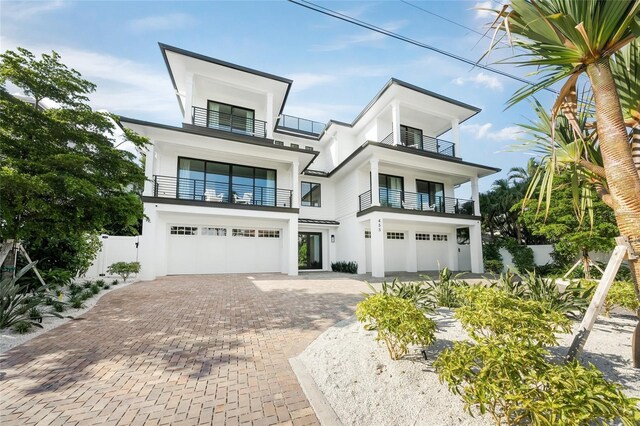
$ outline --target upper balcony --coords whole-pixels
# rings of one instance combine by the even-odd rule
[[[196,126],[208,128],[238,134],[253,136],[262,138],[266,138],[267,132],[267,123],[264,121],[245,116],[230,114],[194,106],[192,109],[192,124]]]
[[[277,125],[277,130],[281,130],[289,132],[298,133],[310,136],[317,137],[324,131],[326,124],[306,119],[288,115],[282,114]]]
[[[240,184],[232,181],[210,181],[202,179],[196,179],[153,175],[153,197],[200,202],[220,207],[243,206],[247,208],[292,208],[292,190],[268,186]]]
[[[380,187],[379,190],[379,197],[380,207],[409,211],[439,213],[444,213],[454,215],[474,215],[474,201],[471,200],[440,196],[431,196],[425,193],[417,193]],[[359,213],[373,207],[371,189],[359,195]]]
[[[393,132],[379,142],[386,145],[397,146],[401,146],[434,153],[448,157],[456,157],[455,152],[455,144],[451,142],[409,131],[402,129],[400,132],[399,138],[394,138]]]

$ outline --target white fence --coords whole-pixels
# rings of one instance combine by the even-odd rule
[[[101,235],[102,248],[98,253],[93,263],[85,275],[88,277],[95,277],[102,276],[107,274],[107,268],[114,263],[119,262],[133,262],[138,261],[138,255],[139,237],[135,236],[117,236]]]

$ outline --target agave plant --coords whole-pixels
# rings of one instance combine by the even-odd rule
[[[42,327],[37,318],[30,315],[32,309],[37,307],[44,296],[55,297],[55,295],[40,293],[29,292],[26,285],[19,284],[18,281],[29,271],[35,266],[36,261],[25,266],[18,272],[14,278],[7,279],[0,281],[0,329],[7,328],[23,322],[29,323],[38,327]],[[57,313],[49,309],[48,311],[39,311],[41,317],[48,316],[62,317]]]

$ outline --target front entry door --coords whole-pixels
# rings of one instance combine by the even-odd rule
[[[298,261],[299,269],[322,269],[322,233],[300,232],[298,239]]]

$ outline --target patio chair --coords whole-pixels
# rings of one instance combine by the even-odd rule
[[[402,201],[402,207],[403,209],[416,210],[418,209],[416,202]]]
[[[223,199],[224,194],[221,193],[219,194],[216,193],[215,189],[209,189],[205,191],[205,201],[221,202]]]
[[[234,202],[240,204],[251,204],[253,195],[252,193],[244,193],[243,197],[239,197],[238,195],[234,194]]]

